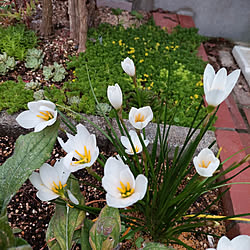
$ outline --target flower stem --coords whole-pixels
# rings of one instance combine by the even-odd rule
[[[101,181],[102,177],[101,179],[101,176],[98,175],[92,168],[93,167],[88,167],[87,169],[88,173],[94,177],[99,181]]]

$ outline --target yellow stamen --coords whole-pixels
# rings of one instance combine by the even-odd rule
[[[131,183],[127,182],[127,186],[125,188],[125,186],[120,180],[121,188],[119,187],[116,188],[121,192],[121,197],[124,198],[131,196],[134,192],[134,188],[132,189],[131,190],[130,184]]]
[[[74,164],[82,164],[89,163],[91,160],[91,156],[90,151],[89,149],[88,151],[86,146],[84,146],[84,154],[86,155],[84,155],[80,153],[76,150],[74,151],[80,156],[81,160],[74,162]]]
[[[65,184],[64,183],[63,188],[67,186],[67,184]]]
[[[62,185],[60,180],[59,182],[59,186],[61,190],[62,189]]]
[[[59,189],[58,185],[53,181],[53,183],[56,189]]]
[[[39,112],[41,115],[35,115],[38,117],[43,119],[43,120],[47,121],[54,118],[52,114],[48,111],[42,112],[43,111]]]
[[[141,116],[140,112],[139,114],[135,116],[135,122],[143,122],[144,120],[144,115]]]
[[[199,163],[199,167],[204,168],[208,168],[209,164],[210,166],[211,161],[210,160],[206,166],[204,159],[203,161],[202,159],[202,164]]]
[[[131,183],[127,182],[127,191],[130,191],[130,184]]]

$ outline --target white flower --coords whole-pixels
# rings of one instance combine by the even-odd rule
[[[217,250],[246,250],[250,250],[250,236],[246,235],[239,235],[230,241],[226,236],[221,237],[218,243],[217,247]],[[212,248],[206,249],[208,250],[216,250],[216,249]]]
[[[143,148],[138,136],[136,132],[132,130],[129,131],[130,138],[131,136],[132,143],[134,146],[136,153],[140,153],[141,152]],[[133,148],[130,142],[128,137],[125,136],[121,136],[121,142],[126,149],[125,150],[126,153],[132,155],[134,154]],[[144,137],[142,133],[141,136],[144,141],[145,146],[146,146],[150,143],[149,142],[148,140],[144,140]]]
[[[153,118],[153,113],[150,106],[146,106],[146,107],[139,108],[139,109],[132,107],[129,113],[129,120],[132,126],[136,128],[136,129],[140,129],[140,130],[147,126],[147,125]]]
[[[106,197],[107,205],[111,207],[120,208],[124,208],[129,206],[144,198],[147,188],[148,181],[146,177],[142,174],[138,175],[136,179],[134,177],[128,166],[121,161],[111,156],[107,161],[104,168],[104,176],[102,179],[102,187],[107,191]]]
[[[198,155],[199,156],[194,157],[193,162],[197,172],[200,176],[207,177],[211,177],[216,170],[220,164],[220,163],[219,159],[215,157],[213,152],[209,149],[208,148],[204,148]]]
[[[17,116],[16,120],[19,124],[21,126],[27,129],[34,128],[34,132],[39,132],[45,128],[45,127],[50,126],[56,122],[57,116],[57,112],[55,109],[55,104],[49,101],[44,100],[41,100],[37,101],[29,102],[28,105],[29,110],[23,112]]]
[[[96,145],[96,138],[94,134],[90,134],[86,128],[86,127],[81,124],[76,125],[77,130],[77,134],[74,136],[70,134],[67,133],[68,138],[69,138],[65,144],[62,139],[58,137],[58,140],[62,148],[68,153],[64,158],[64,163],[66,167],[70,172],[74,172],[78,170],[83,168],[92,166],[96,160],[99,154],[99,149]],[[77,161],[72,161],[73,157],[77,159]]]
[[[235,70],[227,76],[227,72],[225,68],[221,68],[216,74],[213,68],[210,64],[208,64],[205,69],[203,79],[204,83],[204,87],[205,97],[208,104],[210,106],[216,107],[226,99],[231,92],[235,85],[238,79],[240,74],[240,70],[239,69]]]
[[[39,173],[35,172],[33,172],[29,179],[38,191],[36,195],[39,199],[43,201],[47,201],[55,199],[60,196],[64,195],[64,188],[67,184],[66,183],[70,174],[70,172],[66,170],[62,162],[62,160],[56,162],[54,167],[50,166],[49,164],[45,163],[41,166],[40,171]]]
[[[129,76],[133,77],[135,74],[135,68],[133,60],[132,60],[128,57],[123,61],[122,60],[121,65],[123,69]]]
[[[108,86],[107,93],[107,94],[109,101],[113,107],[117,110],[121,108],[123,99],[122,94],[122,92],[120,86],[117,84],[114,85],[116,86]]]
[[[71,202],[75,204],[75,205],[79,205],[79,201],[78,200],[72,193],[68,188],[67,190],[68,196]]]

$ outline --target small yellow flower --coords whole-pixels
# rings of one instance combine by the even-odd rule
[[[140,63],[144,62],[144,59],[142,59],[138,62]]]
[[[132,55],[132,58],[135,58],[135,55]]]
[[[120,47],[121,45],[122,47],[122,40],[120,40],[118,42]]]
[[[176,51],[176,48],[174,48],[173,51]]]
[[[145,56],[148,56],[148,53],[145,53]]]
[[[190,96],[190,99],[193,99],[193,96]]]
[[[139,38],[140,37],[135,37],[134,40],[138,40]]]
[[[175,47],[173,46],[169,46],[173,49]]]
[[[177,49],[180,47],[178,45],[174,47]]]
[[[76,73],[74,69],[73,74],[75,74]]]
[[[112,44],[115,44],[115,41],[112,41]]]
[[[164,47],[168,50],[169,50],[169,47],[168,46]]]
[[[177,101],[176,99],[175,104],[178,104],[178,100]]]
[[[149,75],[145,74],[144,75],[145,77],[149,77]]]
[[[151,90],[151,87],[146,88],[149,90]]]
[[[150,85],[152,88],[154,84],[154,83],[153,81]]]
[[[75,82],[76,80],[77,79],[73,79],[72,82]]]
[[[200,86],[203,86],[203,84],[204,83],[200,82]]]
[[[199,96],[197,94],[194,95],[194,96],[196,100]]]
[[[148,43],[144,42],[144,46],[145,45]]]
[[[156,46],[160,46],[160,42],[159,44],[157,41]]]

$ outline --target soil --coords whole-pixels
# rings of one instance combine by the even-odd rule
[[[21,232],[15,235],[26,239],[34,249],[48,249],[45,240],[45,236],[49,221],[54,212],[55,207],[52,202],[41,202],[36,196],[36,190],[28,180],[27,180],[12,199],[8,206],[8,219],[12,228],[20,228]],[[77,52],[77,44],[69,38],[69,25],[67,13],[67,1],[58,1],[53,1],[53,7],[54,13],[53,17],[55,32],[53,36],[48,39],[40,37],[39,48],[45,52],[45,56],[44,60],[46,66],[55,62],[61,63],[66,67],[65,63],[68,59],[69,55],[75,55]],[[88,182],[94,185],[101,185],[92,176],[88,175],[86,170],[76,172],[76,176],[80,182],[80,187],[87,204],[91,202],[91,206],[102,207],[105,205],[105,193],[93,187],[84,184],[83,182]],[[225,227],[222,222],[219,226],[209,225],[205,228],[198,228],[196,234],[184,233],[179,238],[195,249],[205,249],[209,247],[209,243],[206,237],[198,233],[205,232],[210,234],[225,235]],[[24,81],[38,80],[44,85],[51,85],[52,83],[43,79],[42,71],[40,70],[34,72],[26,70],[22,62],[18,62],[16,69],[6,76],[1,79],[2,81],[11,80],[16,80],[18,75],[22,77]],[[4,136],[0,136],[0,166],[13,153],[15,138]],[[222,42],[229,46],[230,43],[224,40],[211,40],[205,43],[205,47],[209,54],[211,62],[214,66],[221,67],[220,62],[217,57],[220,46]],[[111,9],[102,7],[98,9],[97,13],[96,24],[106,21],[114,25],[118,23],[117,16],[113,15]],[[218,196],[218,190],[206,194],[196,202],[190,210],[190,213],[197,212],[204,206],[212,202]],[[138,25],[147,21],[150,15],[148,13],[142,12],[144,18],[140,21],[126,11],[123,12],[119,19],[124,26],[133,24]],[[58,144],[56,144],[51,157],[48,163],[53,165],[56,159],[62,158],[65,154]],[[37,11],[33,18],[31,26],[39,32],[39,25],[41,21],[41,2],[37,7]],[[211,207],[210,213],[223,215],[223,209],[220,203]],[[135,249],[133,241],[127,241],[121,244],[120,249]],[[104,174],[101,166],[97,164],[94,167],[100,175]],[[73,75],[72,72],[68,72],[67,78],[64,80],[72,79]],[[174,246],[177,249],[185,249],[180,247]],[[56,85],[60,87],[60,83]],[[87,215],[92,219],[91,215]]]

